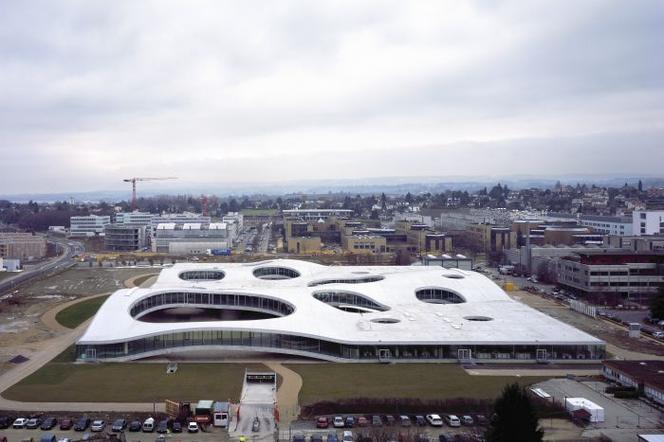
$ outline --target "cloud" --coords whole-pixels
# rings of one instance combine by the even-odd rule
[[[652,146],[661,143],[664,126],[664,60],[657,54],[664,36],[664,5],[653,0],[630,3],[612,1],[564,2],[304,2],[224,2],[203,0],[187,3],[162,1],[144,2],[20,2],[6,5],[0,19],[0,161],[13,167],[2,169],[4,192],[122,188],[121,178],[131,175],[176,175],[187,181],[262,181],[279,179],[432,175],[438,158],[467,158],[463,167],[477,174],[544,172],[564,174],[584,166],[569,159],[543,162],[537,155],[521,156],[524,140],[547,140],[547,145],[567,145],[572,138],[580,158],[599,155],[593,173],[621,172],[625,166],[621,153],[628,149],[635,159],[653,153]],[[630,172],[660,173],[657,163],[649,160]],[[474,153],[477,145],[489,161],[459,153],[460,147]]]

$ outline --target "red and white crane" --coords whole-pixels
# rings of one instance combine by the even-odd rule
[[[132,177],[134,178],[123,179],[124,182],[132,182],[132,210],[136,210],[137,199],[136,192],[136,181],[145,181],[166,180],[170,180],[177,179],[177,177]]]

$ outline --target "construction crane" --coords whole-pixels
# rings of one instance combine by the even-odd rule
[[[177,177],[158,177],[154,178],[140,177],[133,177],[135,178],[123,179],[124,182],[128,182],[132,183],[132,210],[136,210],[137,201],[136,190],[136,181],[145,181],[166,180],[170,180],[177,179]]]

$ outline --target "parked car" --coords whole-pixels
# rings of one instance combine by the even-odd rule
[[[150,417],[149,417],[143,422],[142,427],[142,431],[145,432],[153,432],[155,429],[155,422],[154,418]]]
[[[319,428],[324,429],[329,427],[329,422],[327,417],[321,416],[317,418],[316,423],[316,427]]]
[[[121,419],[117,419],[113,422],[111,430],[114,432],[123,432],[127,424],[126,420],[119,418]]]
[[[353,442],[354,440],[353,433],[350,431],[344,431],[343,434],[342,438],[342,442]]]
[[[71,442],[71,439],[67,437],[63,437],[59,438],[57,442]]]
[[[12,424],[13,420],[10,416],[0,416],[0,429],[5,429],[9,428]]]
[[[390,415],[386,415],[385,417],[385,421],[386,425],[390,426],[394,426],[395,424],[395,420],[394,416]]]
[[[252,432],[259,432],[260,430],[260,419],[257,417],[255,417],[252,423]]]
[[[379,415],[374,415],[373,417],[372,415],[372,426],[375,427],[382,427],[383,422]]]
[[[399,419],[400,421],[400,425],[403,427],[410,427],[411,425],[411,421],[409,417],[405,415],[401,415]]]
[[[161,434],[169,432],[168,431],[168,423],[169,423],[167,419],[164,419],[159,422],[157,426],[156,431]]]
[[[100,432],[104,430],[106,424],[104,420],[94,420],[90,426],[90,430],[93,432]]]
[[[175,433],[181,433],[182,431],[182,426],[180,422],[176,421],[174,421],[172,427],[172,432]]]
[[[455,415],[451,414],[444,416],[444,419],[448,426],[453,427],[459,427],[461,426],[461,422],[459,418]]]
[[[657,332],[653,332],[652,336],[655,338],[659,339],[663,339],[664,337],[664,332],[660,331],[655,331]]]
[[[475,416],[475,421],[478,425],[482,425],[483,426],[487,424],[488,424],[488,420],[485,415],[479,414]]]
[[[317,433],[310,436],[310,442],[323,442],[323,438],[321,434]]]
[[[338,437],[336,432],[332,431],[330,431],[327,435],[326,442],[338,442]]]
[[[49,433],[43,433],[40,439],[40,442],[57,442],[57,440],[56,436],[52,433],[48,432]]]
[[[187,431],[190,433],[197,433],[199,430],[198,424],[195,422],[189,422],[187,426]]]
[[[425,416],[427,421],[431,426],[434,426],[439,427],[443,425],[443,421],[441,417],[437,414],[429,414]]]
[[[88,427],[90,424],[90,419],[87,417],[82,417],[77,420],[77,421],[74,426],[74,430],[77,431],[85,431]]]
[[[345,419],[345,427],[348,428],[353,428],[353,427],[355,423],[355,418],[352,416],[347,416]]]
[[[305,442],[305,438],[304,434],[300,433],[296,433],[293,435],[292,442]]]
[[[474,425],[474,421],[471,415],[463,415],[461,418],[463,425],[471,426]]]
[[[131,432],[136,432],[141,431],[142,427],[142,423],[139,421],[133,421],[129,424],[128,429]]]
[[[69,430],[73,427],[74,423],[72,419],[66,418],[60,421],[59,429],[65,431]]]
[[[40,426],[41,422],[41,418],[33,417],[28,419],[25,425],[26,430],[27,429],[36,429]]]
[[[58,420],[54,417],[46,417],[42,422],[40,428],[42,430],[49,430],[53,429],[56,425]]]
[[[451,442],[453,441],[452,437],[443,433],[441,433],[440,435],[439,433],[438,440],[440,442]]]
[[[335,416],[333,420],[333,424],[334,428],[343,428],[345,425],[344,420],[342,416]]]
[[[28,419],[26,418],[20,417],[16,419],[13,421],[12,426],[14,429],[24,429]]]
[[[418,426],[426,426],[426,421],[424,416],[420,415],[416,415],[415,417],[415,421]]]
[[[369,423],[368,419],[364,416],[359,416],[357,422],[359,427],[366,427],[370,424]]]

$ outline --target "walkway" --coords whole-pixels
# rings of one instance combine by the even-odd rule
[[[283,380],[277,391],[277,402],[280,415],[280,428],[287,428],[292,421],[296,420],[300,412],[299,405],[299,393],[302,387],[303,381],[299,374],[277,362],[265,362],[266,366],[280,375]]]
[[[92,298],[107,295],[103,293],[77,299],[57,306],[42,315],[42,322],[59,335],[51,339],[37,343],[26,344],[25,347],[30,349],[32,353],[29,360],[16,366],[0,376],[0,405],[0,409],[19,411],[64,411],[87,412],[115,411],[122,412],[136,411],[141,412],[164,411],[164,403],[105,403],[83,402],[22,402],[5,399],[1,394],[12,386],[29,376],[41,368],[54,358],[76,342],[84,333],[92,318],[86,321],[73,330],[67,328],[59,324],[55,319],[57,313],[67,307]],[[17,354],[21,354],[21,347],[16,349]]]

